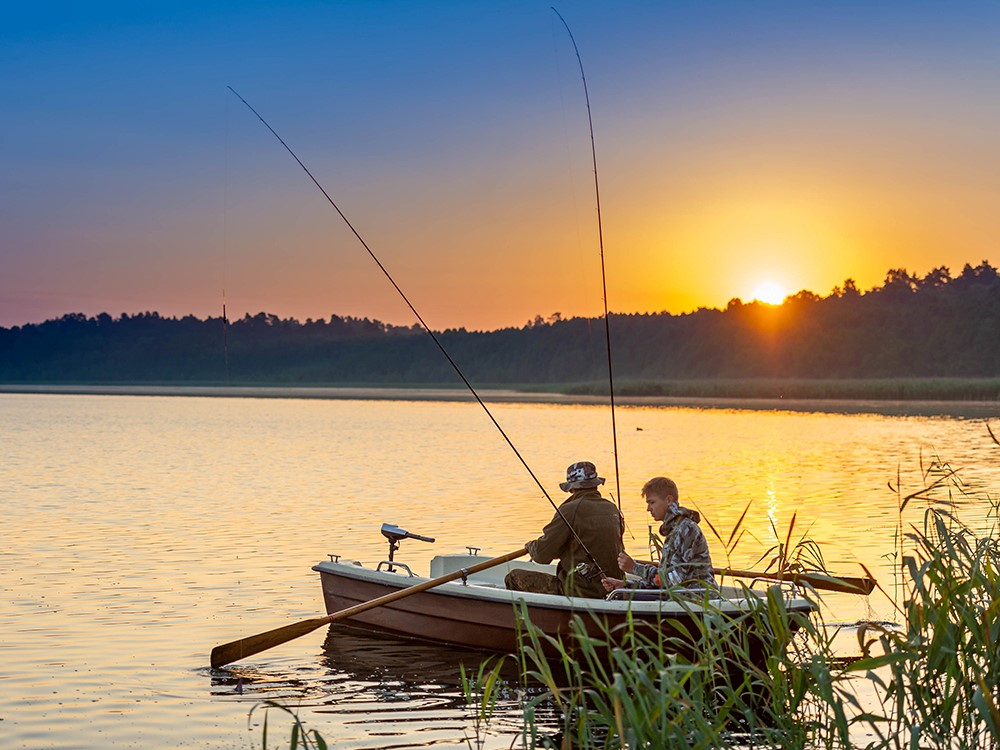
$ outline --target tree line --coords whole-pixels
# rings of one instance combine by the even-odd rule
[[[616,381],[728,378],[994,378],[1000,376],[1000,275],[986,260],[954,276],[943,266],[919,278],[902,269],[890,269],[883,284],[864,292],[850,278],[825,297],[803,290],[777,305],[733,299],[724,310],[703,308],[689,313],[612,314],[609,318]],[[335,316],[303,322],[263,313],[234,320],[165,317],[149,312],[122,316],[70,314],[41,323],[0,329],[0,383],[25,383],[358,384],[456,384],[456,375],[429,336],[417,326],[393,326],[374,320]],[[435,334],[472,383],[483,385],[597,383],[607,381],[607,355],[603,318],[563,318],[557,314],[545,320],[539,316],[522,327],[483,332],[452,329]]]

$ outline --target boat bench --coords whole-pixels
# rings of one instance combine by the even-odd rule
[[[521,569],[545,572],[555,576],[556,572],[556,565],[544,565],[528,561],[519,561],[515,560],[486,569],[470,576],[469,580],[478,585],[504,589],[504,577],[513,569]],[[430,578],[437,578],[492,559],[483,555],[460,554],[435,555],[431,560],[430,567]]]

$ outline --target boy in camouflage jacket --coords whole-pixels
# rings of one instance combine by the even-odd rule
[[[647,509],[654,520],[661,521],[660,533],[663,538],[662,556],[659,565],[637,562],[623,551],[618,558],[619,567],[627,573],[632,573],[639,578],[635,584],[612,578],[601,581],[607,591],[625,587],[647,588],[704,586],[712,589],[716,588],[709,549],[704,534],[698,525],[700,518],[698,512],[680,506],[678,502],[679,495],[676,484],[666,477],[655,477],[647,482],[642,489],[642,495],[646,499]]]

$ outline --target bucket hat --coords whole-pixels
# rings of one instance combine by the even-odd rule
[[[598,476],[596,468],[594,464],[588,461],[582,461],[571,464],[567,469],[565,482],[560,483],[560,488],[566,492],[571,492],[578,489],[590,488],[594,488],[604,484],[606,479]]]

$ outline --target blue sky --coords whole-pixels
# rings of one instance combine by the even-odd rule
[[[218,315],[224,295],[232,316],[262,311],[301,318],[355,314],[408,325],[413,318],[307,177],[226,87],[231,85],[268,119],[328,190],[432,326],[480,328],[520,325],[537,314],[596,315],[602,308],[592,168],[583,93],[571,43],[549,3],[527,2],[45,3],[4,7],[0,23],[0,327],[39,321],[70,312]],[[559,7],[580,46],[593,106],[611,310],[680,312],[749,297],[763,281],[824,294],[850,276],[864,288],[879,284],[890,267],[920,272],[996,259],[1000,189],[1000,6],[983,3],[624,2],[575,2]]]

